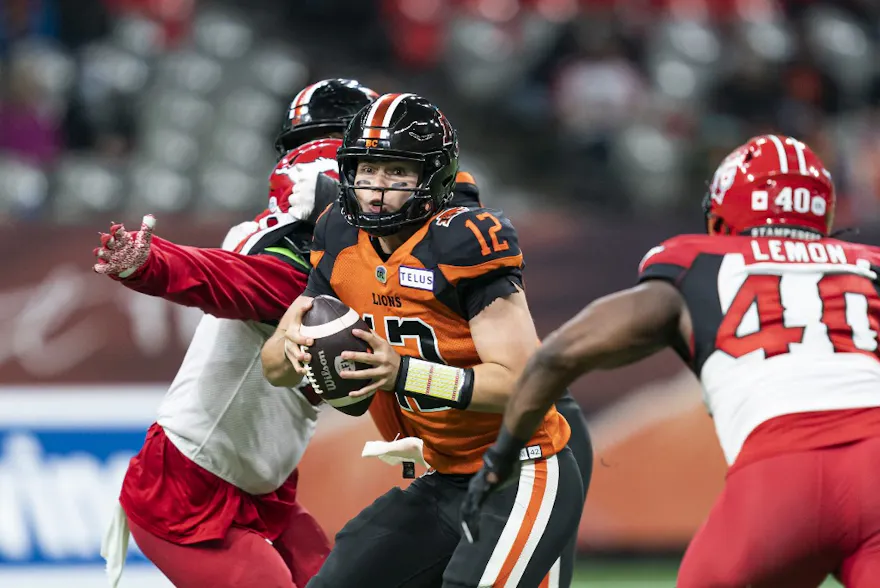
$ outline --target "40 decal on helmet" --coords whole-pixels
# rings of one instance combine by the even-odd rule
[[[818,156],[804,143],[791,137],[772,135],[765,135],[753,138],[727,156],[716,171],[704,202],[708,230],[713,233],[730,234],[742,234],[748,232],[758,235],[776,233],[784,229],[805,231],[820,236],[827,236],[831,232],[836,204],[835,188],[830,174]]]

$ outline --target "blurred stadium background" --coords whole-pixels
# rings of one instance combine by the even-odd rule
[[[706,180],[723,154],[755,133],[771,131],[796,135],[814,147],[835,174],[840,202],[837,226],[861,226],[860,239],[880,243],[880,4],[867,0],[0,0],[0,385],[0,586],[103,586],[98,546],[128,459],[139,447],[166,385],[174,375],[199,314],[126,291],[89,271],[96,233],[114,220],[135,224],[146,211],[159,216],[158,233],[181,243],[218,246],[227,227],[250,217],[264,206],[267,176],[274,163],[271,143],[287,103],[303,85],[325,77],[355,77],[378,91],[415,91],[438,103],[461,133],[464,168],[476,175],[486,204],[504,209],[518,226],[526,255],[530,302],[541,332],[547,333],[596,296],[632,283],[639,258],[653,244],[680,231],[701,231],[699,206]],[[696,381],[669,355],[658,356],[627,370],[589,377],[574,390],[590,420],[597,452],[594,480],[581,528],[582,580],[592,586],[672,587],[679,556],[723,484],[724,466]],[[328,413],[303,466],[302,499],[331,533],[390,484],[401,482],[395,469],[357,457],[373,431],[369,421]],[[132,552],[122,586],[164,586],[144,559]]]

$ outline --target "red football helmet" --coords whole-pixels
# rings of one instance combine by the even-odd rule
[[[314,183],[319,173],[324,173],[338,181],[339,177],[336,156],[337,150],[342,144],[341,139],[320,139],[309,142],[287,153],[278,163],[269,177],[269,195],[268,210],[273,213],[289,213],[298,218],[304,218],[309,215],[314,204]],[[294,190],[298,183],[308,183],[312,191]]]
[[[338,181],[339,177],[336,153],[343,142],[339,139],[319,139],[307,143],[289,152],[279,161],[269,177],[269,194],[267,208],[253,219],[234,228],[234,236],[226,238],[239,242],[234,249],[237,253],[253,236],[259,233],[264,236],[273,231],[280,230],[298,221],[305,221],[314,224],[326,203],[328,193],[324,193],[321,203],[316,203],[318,176],[323,173]],[[306,233],[310,242],[311,236],[311,229]],[[321,206],[321,210],[314,209]]]
[[[704,210],[710,232],[724,234],[737,234],[766,225],[780,225],[814,231],[826,237],[831,232],[836,203],[835,188],[830,174],[821,160],[808,146],[794,138],[778,135],[764,135],[753,138],[726,157],[716,171],[704,202]]]

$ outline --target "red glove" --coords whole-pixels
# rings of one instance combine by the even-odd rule
[[[98,261],[93,267],[95,272],[119,277],[124,279],[130,276],[147,261],[150,253],[150,245],[155,224],[155,218],[151,215],[147,215],[143,217],[140,231],[133,233],[127,233],[123,224],[112,224],[109,233],[101,233],[101,247],[95,248],[94,253]]]

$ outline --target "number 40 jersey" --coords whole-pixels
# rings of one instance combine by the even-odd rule
[[[748,437],[750,453],[826,447],[880,435],[880,410],[870,410],[880,406],[880,351],[877,344],[880,331],[880,249],[828,238],[815,240],[737,236],[686,235],[673,238],[648,252],[639,267],[640,281],[656,279],[668,281],[680,291],[690,312],[693,334],[687,359],[703,386],[705,400],[729,465],[736,461]],[[763,447],[752,447],[750,435],[762,438]]]
[[[356,311],[380,335],[402,354],[466,369],[481,363],[469,326],[469,321],[495,300],[512,295],[522,287],[522,257],[514,227],[499,211],[462,207],[447,209],[438,213],[389,256],[381,253],[376,242],[365,232],[346,223],[337,202],[324,212],[316,226],[311,257],[313,267],[306,291],[307,295],[331,294]],[[482,454],[496,440],[501,424],[501,414],[449,409],[438,401],[399,395],[396,399],[405,420],[402,433],[421,437],[425,443],[425,460],[440,473],[473,474],[482,466]],[[548,458],[564,448],[571,433],[567,422],[553,407],[527,448],[527,458]],[[387,400],[379,390],[371,406],[371,412]]]

